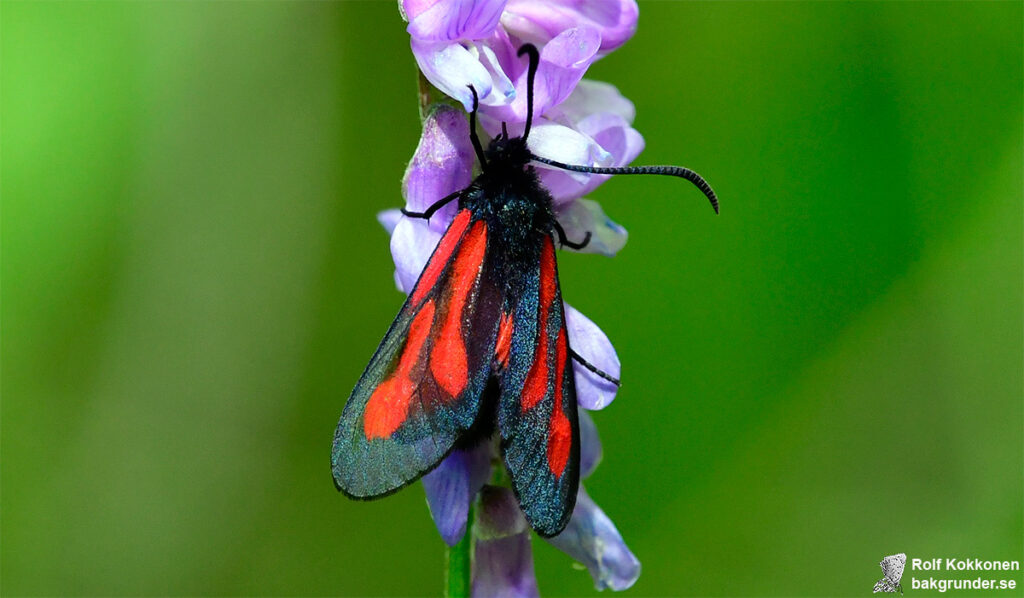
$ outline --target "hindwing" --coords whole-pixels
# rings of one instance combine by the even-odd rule
[[[513,482],[513,487],[527,520],[540,535],[550,537],[563,530],[573,510],[579,482],[579,464],[580,438],[573,370],[552,237],[546,236],[541,244],[536,266],[524,275],[517,293],[508,297],[502,317],[496,352],[500,390],[498,423],[504,460]]]

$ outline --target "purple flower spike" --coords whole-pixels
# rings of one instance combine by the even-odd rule
[[[610,589],[618,591],[627,589],[635,583],[640,573],[640,563],[627,547],[618,531],[612,522],[587,494],[581,485],[578,493],[576,505],[565,531],[547,541],[585,565],[589,569],[597,590]]]
[[[481,491],[479,514],[473,531],[476,542],[472,582],[472,596],[482,598],[498,597],[519,598],[534,598],[539,596],[534,570],[530,541],[530,529],[511,490],[507,488],[485,486]]]
[[[485,443],[468,451],[455,450],[435,469],[422,478],[431,515],[443,540],[450,546],[456,545],[466,532],[469,506],[479,490],[490,476],[491,468],[490,444]]]
[[[461,102],[467,112],[474,106],[469,84],[479,95],[479,125],[493,137],[506,126],[510,135],[522,135],[527,117],[527,61],[516,53],[525,41],[539,46],[529,150],[536,155],[567,164],[598,166],[625,166],[643,150],[644,140],[632,126],[635,108],[612,84],[581,80],[591,64],[626,41],[635,31],[638,11],[635,0],[400,0],[401,12],[408,22],[412,50],[423,75],[440,91]],[[491,469],[491,444],[469,451],[455,451],[423,479],[430,511],[444,542],[454,546],[466,532],[468,508],[479,490],[479,507],[472,531],[475,542],[472,578],[473,596],[538,597],[530,544],[531,530],[510,488],[483,486]],[[431,112],[425,121],[421,142],[402,182],[408,210],[421,212],[440,199],[470,184],[475,158],[464,113],[444,106]],[[565,531],[549,541],[587,566],[598,589],[626,590],[636,581],[641,567],[611,522],[580,486],[575,509]],[[537,163],[542,184],[551,193],[556,217],[570,239],[591,238],[585,252],[614,256],[628,238],[625,229],[611,220],[596,202],[582,198],[609,177],[549,168]],[[392,210],[377,215],[390,234],[398,288],[409,293],[458,208],[454,201],[427,221],[407,218]],[[570,345],[577,354],[613,379],[620,376],[620,362],[607,336],[595,324],[570,306],[565,304],[565,320]],[[578,405],[586,410],[602,409],[614,400],[618,385],[574,362],[574,378]],[[580,474],[585,478],[594,471],[602,457],[601,443],[591,416],[580,410]]]
[[[448,105],[436,104],[424,120],[420,142],[404,174],[402,189],[408,211],[423,212],[431,205],[447,195],[467,187],[472,179],[472,171],[475,155],[469,136],[468,122],[462,112]],[[456,203],[452,202],[437,212],[428,224],[437,232],[443,232],[451,221],[458,208]]]
[[[625,43],[634,33],[637,25],[638,9],[635,0],[509,0],[501,17],[501,22],[505,29],[520,39],[538,44],[545,43],[566,29],[580,25],[587,25],[598,30],[601,36],[600,53],[606,54]]]
[[[584,359],[607,374],[617,379],[620,377],[620,363],[613,346],[603,331],[584,315],[569,305],[565,304],[566,323],[570,347]],[[604,408],[614,400],[617,389],[616,385],[598,376],[581,365],[574,363],[574,376],[578,404],[585,409],[596,410]]]

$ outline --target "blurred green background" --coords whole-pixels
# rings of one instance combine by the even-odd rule
[[[612,82],[637,105],[636,126],[648,143],[639,163],[684,163],[709,177],[723,201],[719,218],[687,184],[657,179],[614,179],[592,195],[632,234],[620,257],[561,256],[563,294],[609,333],[623,362],[624,385],[614,405],[595,415],[604,441],[605,461],[587,484],[644,564],[634,595],[868,595],[883,556],[1024,558],[1022,275],[1022,4],[1018,2],[643,2],[636,38],[592,69],[590,77]],[[418,595],[441,593],[444,548],[428,516],[420,484],[376,503],[350,502],[333,489],[327,464],[331,437],[345,399],[403,299],[394,286],[388,242],[374,214],[400,204],[400,178],[419,138],[414,65],[395,2],[5,2],[0,7],[2,49],[2,534],[0,578],[4,595]],[[564,555],[540,540],[533,542],[540,588],[545,595],[592,595],[592,581]]]

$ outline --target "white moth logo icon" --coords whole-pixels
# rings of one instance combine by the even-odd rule
[[[903,592],[900,582],[905,567],[906,559],[906,554],[901,553],[885,557],[879,564],[885,576],[874,585],[873,593],[883,592],[890,593],[899,592],[902,596]]]

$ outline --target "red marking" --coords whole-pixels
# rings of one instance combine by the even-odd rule
[[[466,236],[460,252],[453,262],[449,288],[448,305],[444,323],[437,337],[431,355],[431,371],[438,384],[452,397],[460,396],[468,381],[468,362],[462,327],[464,312],[469,296],[475,285],[486,250],[486,226],[482,221],[478,221]]]
[[[495,356],[498,362],[503,366],[507,366],[513,329],[512,320],[512,316],[503,312],[500,319],[498,335],[496,345]]]
[[[547,342],[546,338],[542,337],[532,366],[525,383],[521,401],[523,411],[525,412],[539,403],[546,393],[548,373],[547,354]]]
[[[470,221],[471,214],[468,209],[463,209],[456,216],[439,243],[433,255],[421,274],[412,295],[412,305],[417,305],[434,286],[439,276],[457,245]]]
[[[399,364],[391,376],[379,384],[368,399],[364,412],[364,433],[367,439],[389,437],[407,418],[409,404],[416,386],[410,378],[410,374],[420,355],[420,351],[429,334],[435,311],[434,304],[431,299],[425,303],[410,325],[406,343],[402,351]]]
[[[545,396],[548,384],[548,319],[550,308],[555,296],[556,279],[554,249],[551,241],[548,237],[541,253],[540,265],[539,313],[538,320],[538,342],[537,349],[531,369],[527,376],[521,401],[523,412],[533,407]]]
[[[554,401],[554,407],[551,417],[547,447],[547,455],[549,468],[556,478],[560,478],[568,462],[572,442],[571,431],[571,425],[562,407],[563,397],[563,377],[567,356],[565,328],[562,328],[557,339],[556,352],[556,371]]]

